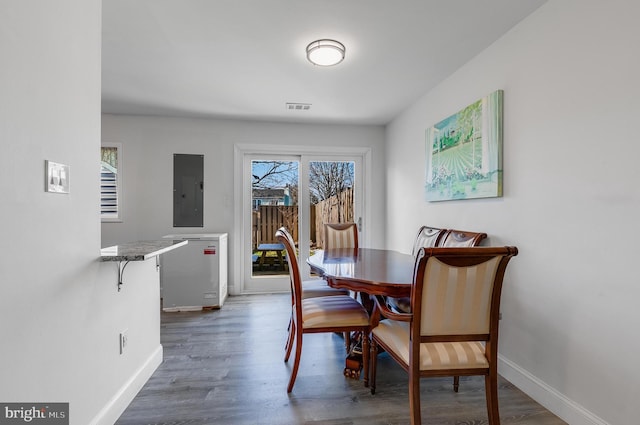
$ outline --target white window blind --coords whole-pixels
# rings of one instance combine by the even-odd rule
[[[110,144],[108,145],[103,144],[101,148],[101,164],[100,199],[100,213],[102,221],[119,221],[121,210],[121,198],[120,194],[121,180],[121,162],[122,152],[121,145]]]

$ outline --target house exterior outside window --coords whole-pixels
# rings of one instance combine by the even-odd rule
[[[289,206],[291,203],[291,199],[288,188],[257,188],[253,190],[253,207],[256,211],[261,205],[268,206]]]

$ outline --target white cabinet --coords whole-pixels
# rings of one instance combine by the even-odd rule
[[[228,292],[228,273],[227,266],[228,258],[227,253],[228,233],[202,233],[200,234],[175,234],[163,236],[167,239],[180,240],[188,240],[187,245],[181,248],[163,255],[161,271],[161,292],[164,311],[179,311],[198,310],[209,307],[221,308],[226,299]]]

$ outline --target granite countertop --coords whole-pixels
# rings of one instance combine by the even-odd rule
[[[158,240],[140,241],[125,243],[101,249],[101,261],[143,261],[187,244],[188,240],[168,240]]]

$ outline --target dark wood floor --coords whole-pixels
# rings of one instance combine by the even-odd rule
[[[162,313],[161,341],[164,348],[164,361],[117,422],[118,425],[142,424],[173,425],[183,424],[250,425],[261,424],[288,425],[308,424],[321,425],[397,425],[409,423],[407,375],[385,354],[380,355],[376,395],[371,395],[362,382],[345,378],[343,374],[345,354],[342,338],[335,334],[305,334],[300,370],[293,392],[288,395],[286,389],[293,358],[288,364],[283,362],[283,351],[290,308],[290,296],[286,294],[231,297],[221,310],[200,312]],[[478,425],[487,423],[483,377],[462,377],[459,394],[453,392],[450,378],[421,380],[423,424]],[[502,424],[558,425],[564,423],[505,380],[501,379],[499,394]]]

